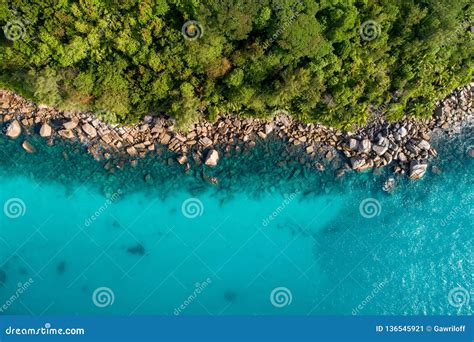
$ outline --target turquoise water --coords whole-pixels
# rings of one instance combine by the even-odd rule
[[[466,139],[466,135],[442,144],[439,158],[432,163],[442,170],[441,174],[429,172],[422,181],[412,182],[401,176],[396,177],[397,187],[391,195],[382,191],[381,186],[388,176],[386,172],[347,175],[337,180],[328,164],[324,174],[301,166],[296,161],[283,167],[276,166],[283,147],[274,142],[260,145],[250,153],[223,159],[218,168],[204,172],[220,179],[217,187],[202,180],[201,168],[186,174],[180,165],[167,165],[165,157],[152,156],[139,162],[136,168],[128,166],[108,172],[83,151],[83,147],[64,142],[48,147],[39,138],[31,139],[38,152],[29,155],[21,149],[21,140],[0,139],[0,202],[4,210],[0,214],[0,306],[0,314],[214,314],[338,314],[351,315],[384,314],[465,315],[473,313],[473,209],[472,160],[465,155]]]

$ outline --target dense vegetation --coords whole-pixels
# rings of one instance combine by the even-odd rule
[[[473,35],[471,31],[473,6],[471,0],[344,0],[79,0],[9,0],[0,5],[0,23],[6,31],[0,46],[0,87],[12,89],[37,101],[70,109],[90,109],[111,115],[112,121],[133,122],[147,113],[163,111],[175,117],[182,126],[189,125],[202,114],[211,119],[219,112],[229,111],[243,115],[269,116],[276,110],[286,110],[301,119],[340,126],[365,123],[370,114],[369,107],[381,107],[392,118],[400,117],[404,111],[416,115],[430,114],[436,100],[455,88],[470,81],[473,74]],[[183,24],[191,20],[198,21],[187,28],[182,32]]]

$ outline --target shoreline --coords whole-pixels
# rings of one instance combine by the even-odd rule
[[[241,153],[253,148],[262,140],[273,138],[279,139],[288,145],[288,153],[278,165],[298,159],[300,163],[320,171],[325,171],[324,162],[330,162],[339,157],[343,158],[342,166],[336,167],[335,176],[340,177],[350,170],[361,172],[393,165],[393,172],[407,175],[411,179],[420,179],[426,173],[429,159],[437,157],[437,151],[430,145],[431,136],[435,131],[454,132],[464,123],[471,123],[474,118],[473,108],[474,82],[467,86],[456,90],[438,104],[433,116],[422,119],[408,118],[394,122],[388,122],[382,118],[371,122],[354,132],[346,132],[314,123],[306,124],[295,120],[283,110],[271,120],[236,117],[232,115],[221,115],[213,123],[201,120],[185,134],[176,131],[174,120],[163,116],[145,116],[142,121],[132,126],[111,125],[99,120],[92,112],[60,111],[50,107],[36,104],[10,91],[0,90],[0,122],[2,133],[12,139],[20,139],[26,152],[35,153],[35,147],[27,140],[30,135],[42,136],[48,145],[53,145],[56,139],[80,142],[97,161],[107,161],[104,167],[108,170],[115,167],[122,168],[125,162],[136,166],[139,159],[152,153],[160,155],[159,146],[164,146],[176,156],[168,163],[180,163],[186,171],[201,165],[212,168],[218,164],[220,158],[230,157],[232,152]],[[467,153],[474,158],[472,148]]]

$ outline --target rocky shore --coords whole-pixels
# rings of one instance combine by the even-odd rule
[[[412,179],[419,179],[426,173],[429,159],[438,155],[430,143],[432,133],[436,130],[450,132],[457,126],[473,122],[474,112],[473,98],[474,82],[468,86],[457,90],[438,104],[431,118],[421,119],[407,118],[397,122],[389,122],[381,118],[354,132],[346,132],[316,124],[306,124],[295,120],[284,111],[277,112],[272,120],[241,118],[230,115],[222,115],[214,122],[200,121],[186,133],[177,131],[174,120],[164,116],[145,116],[142,121],[132,126],[112,125],[101,121],[89,112],[60,111],[43,105],[38,105],[8,91],[0,91],[0,122],[2,133],[13,139],[21,139],[25,153],[35,153],[35,147],[29,142],[29,136],[37,134],[44,138],[50,146],[58,139],[80,142],[97,161],[106,160],[104,167],[109,170],[123,167],[125,163],[137,164],[138,159],[152,153],[160,155],[160,145],[175,153],[175,157],[166,161],[170,163],[180,163],[186,171],[200,165],[213,168],[224,157],[230,157],[231,153],[242,153],[256,146],[260,141],[268,139],[281,139],[288,144],[288,153],[282,157],[279,167],[296,158],[304,165],[319,171],[324,171],[325,165],[336,159],[343,161],[334,165],[336,177],[340,177],[352,169],[359,172],[391,166],[394,172],[408,175]],[[474,153],[472,149],[466,152],[473,158]]]

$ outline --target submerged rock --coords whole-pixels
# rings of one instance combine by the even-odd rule
[[[65,261],[61,261],[57,266],[57,270],[58,274],[62,275],[65,271],[65,267],[66,267]]]
[[[434,174],[441,174],[442,172],[440,168],[438,166],[434,165],[431,169]]]
[[[339,168],[341,169],[336,170],[335,174],[336,176],[336,178],[340,178],[344,176],[345,172],[345,169],[343,168]]]
[[[153,183],[153,179],[151,175],[150,174],[146,174],[144,178],[144,179],[147,184],[151,184]]]
[[[382,187],[382,190],[386,192],[388,192],[392,191],[395,187],[395,179],[393,177],[389,177],[384,183]]]
[[[23,149],[29,153],[33,153],[37,151],[36,150],[27,140],[24,140],[22,144]]]
[[[183,155],[181,155],[177,157],[177,160],[179,164],[184,165],[187,161],[187,156]]]
[[[230,302],[234,302],[236,300],[237,296],[237,294],[235,292],[231,291],[226,291],[224,294],[224,299],[225,297],[226,301]]]
[[[365,171],[372,168],[373,166],[373,160],[371,159],[366,160],[365,158],[359,157],[354,157],[350,159],[351,165],[353,170],[360,171]]]
[[[353,170],[360,170],[366,164],[366,160],[364,158],[360,157],[354,157],[350,159],[350,162]]]
[[[134,255],[138,255],[142,256],[145,255],[145,249],[143,245],[139,243],[138,244],[134,246],[127,249],[127,252]]]
[[[474,158],[474,147],[471,147],[468,151],[468,155],[469,157]]]
[[[210,184],[217,185],[219,184],[219,181],[217,177],[209,176],[203,173],[202,174],[202,178],[206,181],[210,183]]]
[[[325,171],[325,169],[324,165],[318,162],[315,164],[315,168],[319,171],[321,172]]]

